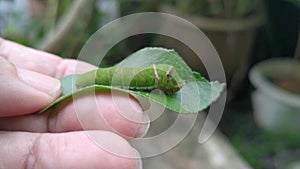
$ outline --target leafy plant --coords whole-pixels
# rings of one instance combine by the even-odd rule
[[[177,53],[173,50],[166,49],[162,48],[144,48],[134,53],[115,66],[117,67],[138,68],[150,66],[154,64],[168,64],[174,66],[177,72],[181,79],[185,81],[185,84],[179,91],[172,95],[168,95],[160,94],[155,92],[151,92],[135,90],[129,90],[111,86],[100,85],[96,84],[92,85],[83,88],[79,88],[75,85],[76,79],[81,75],[72,75],[61,79],[62,89],[62,96],[55,101],[51,104],[41,111],[42,112],[61,102],[66,99],[84,92],[96,90],[115,90],[128,93],[134,96],[140,96],[146,98],[150,100],[158,103],[175,112],[180,113],[196,113],[205,109],[206,108],[219,97],[224,88],[224,84],[217,82],[208,82],[205,78],[201,77],[199,73],[192,71]]]
[[[292,3],[293,3],[300,8],[300,0],[286,0],[289,1]]]

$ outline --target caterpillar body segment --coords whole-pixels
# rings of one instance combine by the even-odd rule
[[[177,73],[175,69],[172,65],[162,64],[156,64],[147,67],[139,68],[120,68],[116,67],[104,68],[100,68],[96,70],[91,71],[79,76],[75,84],[81,87],[89,86],[95,84],[111,86],[134,90],[146,90],[160,89],[166,93],[167,95],[171,95],[178,91],[183,86],[184,82]]]

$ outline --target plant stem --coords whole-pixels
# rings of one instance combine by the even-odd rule
[[[74,0],[70,8],[62,17],[59,21],[57,25],[51,28],[49,32],[42,41],[37,48],[41,50],[44,50],[49,52],[53,52],[57,50],[61,45],[63,41],[69,34],[73,28],[75,23],[79,22],[79,18],[83,19],[82,18],[82,11],[86,8],[90,6],[94,2],[91,0],[76,0],[75,2]]]
[[[58,9],[58,1],[56,0],[48,0],[47,3],[47,9],[46,13],[45,20],[46,21],[44,25],[47,30],[48,30],[53,27],[55,26],[56,20]]]

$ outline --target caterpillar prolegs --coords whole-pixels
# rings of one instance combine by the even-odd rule
[[[171,95],[180,90],[184,83],[184,81],[180,78],[175,69],[172,65],[162,64],[156,64],[147,67],[139,68],[120,68],[116,67],[104,68],[100,68],[96,70],[91,71],[79,76],[75,84],[81,87],[89,86],[95,84],[113,86],[127,89],[138,90],[148,90],[159,89],[163,91],[168,95]]]

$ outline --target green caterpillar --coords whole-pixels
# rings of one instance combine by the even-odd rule
[[[155,89],[159,89],[163,91],[168,95],[171,95],[180,90],[180,88],[184,85],[184,81],[180,78],[173,66],[165,64],[155,64],[147,67],[139,68],[120,68],[116,67],[104,68],[100,68],[96,70],[91,71],[79,76],[76,81],[76,85],[82,87],[89,86],[95,84],[103,85],[112,86],[118,87],[126,89],[139,90],[147,91]]]

